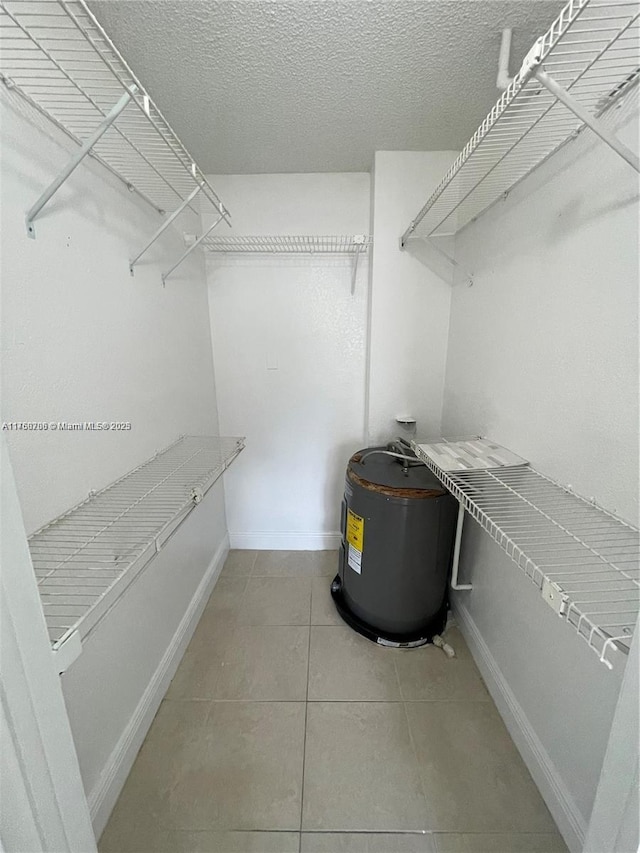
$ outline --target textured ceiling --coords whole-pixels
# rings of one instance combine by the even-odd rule
[[[296,2],[231,0],[92,0],[90,6],[205,173],[365,171],[371,167],[374,150],[461,149],[499,95],[495,83],[501,29],[513,27],[512,74],[535,39],[545,31],[564,3],[555,0],[300,0]]]

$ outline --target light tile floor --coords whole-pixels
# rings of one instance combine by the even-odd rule
[[[278,552],[232,551],[189,646],[139,754],[101,841],[100,853],[567,853],[556,827],[503,724],[459,632],[451,627],[446,634],[458,655],[451,661],[438,649],[397,650],[378,647],[347,628],[336,613],[328,589],[337,564],[337,552]]]

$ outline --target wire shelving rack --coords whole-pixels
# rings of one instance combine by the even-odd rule
[[[432,238],[453,235],[502,197],[561,146],[588,125],[638,170],[638,157],[611,134],[601,116],[636,84],[640,76],[640,5],[637,0],[570,0],[546,34],[538,40],[526,58],[520,70],[402,236],[402,247],[410,237]]]
[[[46,525],[29,537],[29,546],[49,635],[54,651],[61,649],[74,635],[81,640],[87,636],[144,567],[244,448],[244,439],[235,437],[183,436],[163,451]]]
[[[0,4],[0,79],[7,87],[16,91],[34,108],[50,120],[80,147],[60,176],[42,195],[27,214],[28,236],[35,236],[34,220],[52,196],[86,155],[94,157],[167,219],[133,263],[137,261],[170,222],[187,207],[200,217],[202,203],[213,208],[218,221],[229,221],[229,214],[212,186],[83,0],[3,0]]]
[[[211,252],[244,253],[329,254],[360,254],[366,252],[372,241],[372,237],[365,235],[338,236],[284,235],[280,236],[213,236],[205,238],[204,243],[205,248]]]
[[[351,271],[351,294],[355,293],[359,257],[366,253],[373,242],[373,237],[366,235],[271,235],[249,236],[242,235],[224,236],[204,236],[203,243],[206,250],[213,253],[240,254],[305,255],[309,256],[320,255],[337,255],[348,256],[353,259]]]
[[[468,463],[463,460],[458,470],[446,470],[434,460],[437,456],[428,445],[414,444],[415,452],[469,513],[535,585],[544,599],[588,644],[609,668],[614,667],[611,658],[617,652],[628,654],[640,606],[640,533],[637,529],[536,471],[527,464],[464,470]],[[456,441],[449,445],[455,452]]]

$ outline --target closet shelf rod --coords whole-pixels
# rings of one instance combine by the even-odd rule
[[[94,146],[128,105],[137,90],[137,86],[133,85],[122,96],[91,135],[85,141],[80,148],[72,157],[59,175],[41,195],[28,212],[26,216],[26,223],[28,236],[35,239],[34,221],[45,206],[90,152]]]

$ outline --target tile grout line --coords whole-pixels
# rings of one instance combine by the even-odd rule
[[[250,570],[249,577],[250,578],[254,577],[254,573],[259,553],[258,549],[257,551],[256,549],[252,565]]]
[[[429,818],[430,823],[429,805],[423,781],[420,766],[420,761],[412,731],[407,708],[395,658],[394,657],[393,663],[399,690],[402,701],[403,710],[410,742],[416,765],[416,769],[421,792],[422,792],[425,809],[425,817]],[[429,830],[431,839],[435,848],[435,853],[437,853],[437,844],[432,830]]]
[[[398,687],[410,742],[416,765],[416,769],[426,811],[426,816],[429,816],[429,807],[425,789],[420,768],[420,762],[415,743],[407,710],[407,703],[405,699],[404,693],[396,662],[397,656],[394,656],[393,661],[394,670]],[[430,840],[434,849],[433,853],[438,853],[438,845],[432,830],[428,830],[430,836]]]
[[[252,575],[251,574],[245,578],[245,586],[239,602],[236,613],[232,620],[230,634],[230,647],[232,651],[234,647],[235,636],[237,631],[242,605],[247,593]],[[222,674],[222,670],[226,662],[223,659],[221,666],[218,667],[218,671],[211,691],[214,695],[210,702],[217,701],[215,696],[217,689],[219,680]],[[257,551],[251,569],[252,572],[257,558]],[[212,594],[215,592],[215,586]]]
[[[213,704],[214,700],[210,698],[209,699],[201,700],[186,699],[180,700],[167,700],[164,696],[161,702],[172,701],[202,701],[207,702],[209,706],[207,710],[203,721],[202,726],[204,732],[208,727],[209,720],[213,710]],[[194,630],[194,634],[201,622],[204,615],[204,612],[215,590],[215,586],[217,585],[217,581],[203,609],[202,613]],[[169,799],[171,794],[177,785],[179,780],[175,777],[173,784],[171,784],[168,791]],[[248,588],[248,579],[247,577],[244,590],[240,600],[240,605]],[[239,615],[237,613],[233,620],[232,637],[235,632],[235,624]],[[213,688],[213,692],[215,693],[215,690],[220,673],[219,672]],[[171,830],[162,826],[163,831],[168,832]],[[219,581],[222,571],[218,578]],[[224,569],[224,564],[223,566],[222,572]],[[181,659],[179,666],[182,662]],[[228,554],[227,557],[228,560]],[[239,608],[238,611],[239,614]],[[157,718],[157,712],[156,715]],[[154,719],[155,722],[155,716]],[[137,755],[136,758],[137,761]]]
[[[309,626],[307,660],[307,672],[305,702],[304,727],[303,738],[302,772],[301,785],[300,820],[300,824],[298,844],[298,853],[301,853],[302,849],[303,812],[304,804],[304,784],[305,778],[306,756],[307,730],[308,719],[309,697],[310,661],[311,637],[312,604],[313,596],[313,578],[311,578],[310,585],[309,610]]]

